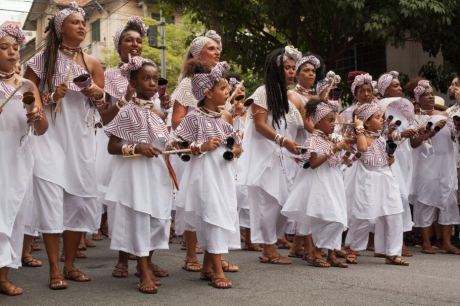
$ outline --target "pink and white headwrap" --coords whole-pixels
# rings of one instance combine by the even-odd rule
[[[203,100],[207,92],[213,88],[223,77],[224,72],[230,68],[226,61],[220,62],[211,69],[210,73],[200,73],[194,74],[191,81],[192,87],[192,92],[196,100],[200,101]]]
[[[319,94],[328,87],[331,86],[336,86],[341,82],[341,78],[340,75],[335,74],[335,72],[333,71],[329,71],[324,79],[318,82],[316,88],[316,93]]]
[[[353,82],[351,85],[351,91],[354,96],[356,88],[365,84],[368,84],[372,86],[372,77],[370,74],[366,73],[367,74],[360,74],[355,77]]]
[[[320,121],[327,115],[332,112],[338,112],[338,103],[330,102],[322,102],[317,105],[316,110],[313,116],[312,117],[313,124],[315,125]]]
[[[429,81],[427,80],[420,80],[417,84],[413,91],[414,93],[414,97],[416,102],[419,102],[420,96],[421,96],[429,89],[431,89],[431,86]]]
[[[0,39],[4,38],[5,37],[11,37],[16,40],[19,45],[22,45],[25,40],[25,36],[22,30],[16,25],[10,24],[6,24],[0,27]]]
[[[85,15],[85,11],[74,1],[68,4],[70,6],[60,11],[55,15],[54,20],[54,24],[56,33],[59,39],[61,38],[61,31],[62,25],[64,21],[69,15],[74,14],[80,14],[84,19]]]
[[[313,55],[309,55],[301,58],[296,62],[296,66],[295,69],[297,74],[301,66],[307,63],[310,63],[316,69],[318,69],[320,66],[320,60],[316,57]]]
[[[189,49],[189,53],[194,57],[192,58],[197,58],[206,44],[211,41],[214,41],[218,43],[220,50],[222,50],[222,46],[221,37],[213,30],[209,30],[204,36],[200,36],[195,38],[190,45]]]
[[[377,112],[381,111],[381,109],[377,103],[365,103],[356,108],[355,113],[358,119],[359,119],[364,122],[363,123],[367,121],[371,116]]]
[[[378,93],[380,93],[383,97],[384,95],[386,90],[390,85],[393,80],[399,78],[399,73],[396,71],[391,71],[389,72],[384,74],[379,77],[377,84]]]
[[[119,46],[122,33],[128,28],[132,28],[137,30],[141,36],[142,38],[146,36],[147,32],[147,28],[140,17],[136,16],[131,16],[128,20],[126,24],[118,29],[115,34],[113,38],[114,44],[115,49],[119,52]]]
[[[123,76],[129,79],[131,71],[132,72],[138,70],[142,67],[143,64],[148,63],[153,64],[156,68],[156,64],[150,60],[139,56],[133,56],[135,57],[131,57],[130,61],[127,63],[123,63],[120,67],[120,71]]]

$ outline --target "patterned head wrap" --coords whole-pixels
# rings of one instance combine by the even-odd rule
[[[215,41],[219,45],[219,49],[222,50],[222,46],[221,37],[213,30],[209,30],[204,36],[200,36],[195,38],[190,45],[189,49],[189,53],[194,57],[192,58],[197,58],[206,44],[211,41]]]
[[[229,69],[229,65],[225,62],[220,62],[215,66],[211,69],[210,73],[198,73],[193,75],[191,83],[192,83],[192,92],[196,100],[200,101],[203,100],[207,92],[213,88],[223,77],[224,72]]]
[[[366,73],[367,74],[360,74],[356,76],[355,77],[352,84],[351,85],[351,91],[354,96],[356,88],[365,84],[368,84],[372,86],[373,87],[372,81],[372,77],[370,74]]]
[[[85,11],[80,6],[79,8],[78,4],[74,1],[69,4],[69,7],[66,8],[60,11],[55,15],[54,20],[54,24],[56,33],[59,39],[61,38],[61,31],[62,25],[64,21],[69,15],[74,14],[78,14],[82,16],[83,19],[85,16]]]
[[[296,71],[296,73],[298,73],[300,68],[305,64],[308,63],[312,65],[316,69],[318,69],[320,66],[320,60],[316,57],[313,55],[303,56],[300,60],[297,61],[295,69]]]
[[[119,52],[119,46],[121,38],[122,33],[128,28],[132,28],[138,31],[142,38],[146,36],[147,32],[147,28],[140,17],[136,16],[131,16],[126,24],[118,29],[115,34],[113,38],[114,44],[115,49]]]
[[[383,97],[384,95],[386,90],[390,85],[393,80],[394,79],[398,79],[399,77],[399,73],[396,71],[391,71],[389,72],[384,74],[379,77],[377,85],[378,93],[380,93]]]
[[[323,91],[329,86],[336,86],[341,82],[341,78],[340,75],[335,74],[335,72],[331,71],[329,71],[324,79],[318,82],[316,88],[316,93],[319,94]]]
[[[237,79],[234,77],[230,77],[228,80],[230,88],[230,93],[234,93],[233,92],[241,82]]]
[[[281,66],[283,60],[283,63],[285,60],[292,59],[296,63],[301,59],[302,55],[302,53],[292,45],[289,45],[284,48],[284,52],[278,56],[276,60],[278,66]]]
[[[381,111],[381,110],[377,103],[367,103],[358,107],[355,111],[357,118],[364,122],[366,122],[371,116],[377,112]]]
[[[418,101],[419,103],[420,96],[421,96],[429,89],[431,89],[431,86],[429,81],[427,80],[420,80],[417,84],[413,91],[414,93],[414,97],[417,103]]]
[[[123,76],[129,79],[131,72],[139,70],[142,66],[143,64],[148,63],[153,64],[156,68],[156,64],[151,61],[151,60],[137,56],[133,56],[128,63],[123,63],[120,67],[120,71]]]
[[[316,110],[313,116],[312,117],[313,124],[315,125],[320,121],[327,115],[332,112],[337,112],[338,110],[338,103],[322,102],[317,105]]]
[[[4,38],[5,37],[11,37],[16,40],[19,45],[22,45],[25,40],[25,36],[21,29],[16,25],[10,24],[6,24],[1,27],[0,28],[0,39]]]

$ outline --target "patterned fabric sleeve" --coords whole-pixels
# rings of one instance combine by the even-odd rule
[[[198,127],[198,122],[196,117],[193,112],[188,114],[183,118],[183,119],[177,128],[175,129],[174,133],[175,137],[188,142],[192,143],[197,141]]]
[[[43,52],[40,52],[33,57],[33,58],[28,61],[27,66],[31,68],[34,73],[38,76],[38,78],[42,79],[43,75],[44,59]]]
[[[260,86],[260,87],[256,89],[256,91],[246,100],[253,100],[256,105],[265,109],[266,110],[268,110],[265,86]]]
[[[185,107],[191,107],[196,108],[198,103],[198,102],[194,97],[192,91],[191,83],[191,79],[189,78],[183,78],[171,95],[171,100],[173,101],[177,101],[177,102]]]

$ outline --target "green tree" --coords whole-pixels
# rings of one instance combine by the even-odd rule
[[[186,14],[179,19],[175,24],[168,24],[165,26],[166,48],[166,71],[168,82],[168,88],[175,88],[180,73],[189,42],[190,38],[197,32],[203,31],[204,27],[200,23],[192,22],[190,16]],[[144,39],[142,56],[152,60],[160,66],[161,60],[161,50],[149,46],[147,37]],[[104,63],[111,68],[119,64],[119,59],[118,53],[112,48],[107,48],[104,52],[106,53]],[[147,25],[153,25],[158,24],[158,21],[150,18],[145,18],[144,21]]]
[[[390,43],[394,45],[400,45],[409,40],[423,41],[428,32],[430,37],[439,35],[452,24],[459,6],[456,0],[388,0],[384,1],[364,0],[325,0],[321,1],[303,0],[235,0],[229,1],[211,0],[207,1],[195,0],[166,0],[162,2],[172,10],[181,10],[191,14],[192,20],[202,23],[208,28],[213,28],[222,35],[224,44],[224,58],[229,59],[240,65],[243,71],[254,70],[258,72],[262,70],[265,57],[272,49],[291,43],[303,51],[309,51],[321,55],[328,66],[333,67],[338,59],[349,49],[357,45],[376,43]],[[435,53],[437,45],[430,49]]]

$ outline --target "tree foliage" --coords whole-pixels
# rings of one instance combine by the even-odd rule
[[[163,0],[163,9],[180,10],[191,14],[193,21],[199,22],[221,34],[224,42],[224,58],[238,63],[243,71],[261,71],[266,55],[273,49],[290,43],[304,51],[308,51],[321,55],[326,63],[332,66],[344,53],[355,45],[377,43],[388,43],[398,46],[409,40],[421,41],[425,50],[434,55],[441,49],[447,57],[455,56],[455,46],[449,45],[447,38],[460,42],[458,31],[459,21],[459,6],[456,0],[388,0],[384,1],[364,0],[291,0],[284,1],[272,0],[234,0],[230,1],[210,0]]]

